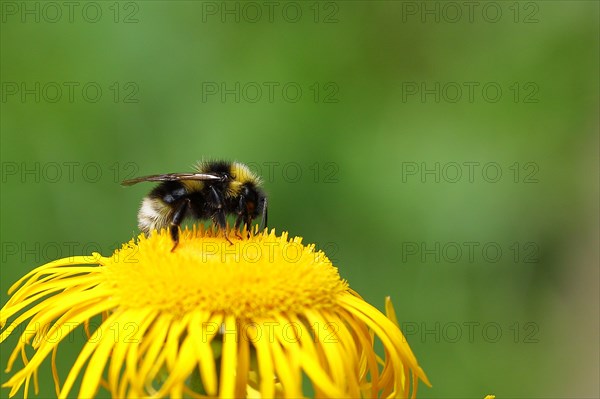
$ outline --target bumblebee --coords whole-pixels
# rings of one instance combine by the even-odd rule
[[[143,182],[161,182],[143,200],[138,213],[138,225],[141,231],[148,235],[155,229],[168,228],[174,244],[172,251],[177,247],[179,240],[179,228],[185,218],[191,218],[195,220],[212,220],[213,224],[222,230],[227,241],[232,244],[227,235],[226,222],[228,215],[235,215],[234,229],[238,238],[240,225],[244,222],[249,233],[253,219],[261,215],[260,230],[265,229],[267,222],[267,198],[261,187],[261,179],[242,163],[222,161],[207,161],[197,163],[194,173],[176,173],[152,175],[125,180],[120,184],[128,186]]]

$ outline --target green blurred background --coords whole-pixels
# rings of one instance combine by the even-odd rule
[[[434,386],[420,388],[421,398],[480,398],[491,392],[499,398],[598,397],[598,209],[599,3],[586,1],[508,2],[329,2],[263,3],[168,1],[40,3],[3,1],[1,29],[1,154],[2,160],[1,231],[2,253],[0,299],[5,304],[9,286],[27,271],[54,258],[98,250],[105,255],[137,233],[136,209],[151,185],[122,188],[117,182],[132,175],[187,171],[198,158],[220,158],[244,161],[263,176],[270,199],[270,226],[316,243],[328,253],[353,288],[382,310],[385,296],[391,296],[407,339]],[[60,348],[60,368],[67,369],[80,347],[81,333]],[[40,397],[54,396],[48,363],[40,374]],[[3,368],[15,340],[14,336],[1,346]]]

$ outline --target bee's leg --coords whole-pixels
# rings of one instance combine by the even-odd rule
[[[262,231],[263,230],[267,227],[268,218],[267,205],[267,198],[263,196],[259,201],[259,208],[262,214],[261,221],[259,229]]]
[[[248,212],[247,212],[245,216],[246,216],[246,220],[245,222],[248,238],[251,236],[252,217]]]
[[[223,201],[221,196],[216,190],[213,186],[209,186],[212,200],[217,206],[215,207],[217,208],[212,218],[215,225],[216,225],[223,231],[225,239],[232,245],[234,244],[229,240],[227,233],[226,216],[223,207]]]
[[[190,200],[186,198],[186,199],[179,204],[173,214],[169,229],[171,237],[174,243],[174,245],[171,250],[172,253],[176,248],[179,242],[179,231],[181,223],[185,217],[186,214],[190,206]]]
[[[217,210],[213,216],[213,223],[216,225],[223,231],[224,237],[229,243],[229,244],[234,245],[228,237],[225,214],[222,208],[221,208]]]
[[[240,213],[239,212],[235,222],[234,227],[235,234],[237,238],[242,239],[242,237],[239,231],[239,228],[243,219],[243,214]]]
[[[236,212],[237,216],[234,226],[235,233],[238,238],[242,239],[242,237],[240,233],[239,234],[239,229],[242,221],[244,218],[246,211],[246,201],[245,197],[241,194]]]

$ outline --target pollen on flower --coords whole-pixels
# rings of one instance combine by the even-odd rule
[[[19,362],[23,365],[3,384],[13,397],[22,387],[26,397],[32,381],[36,392],[39,368],[49,356],[58,398],[71,397],[77,381],[81,379],[78,397],[93,397],[102,386],[114,397],[306,397],[305,382],[310,384],[313,397],[415,397],[419,381],[429,382],[398,326],[396,315],[390,298],[386,298],[385,315],[364,300],[348,286],[326,256],[312,245],[303,245],[299,239],[264,231],[243,239],[229,233],[232,245],[219,233],[201,230],[182,231],[178,247],[172,252],[172,241],[167,233],[161,232],[126,243],[111,256],[78,256],[56,260],[30,271],[10,288],[10,298],[0,311],[0,343],[13,334],[23,331],[7,362],[7,373]],[[83,327],[88,338],[70,369],[58,368],[56,362],[58,347],[73,330]],[[89,320],[99,316],[103,321],[91,332]],[[384,357],[379,357],[374,348],[377,339],[383,347]]]
[[[104,262],[107,280],[113,285],[115,293],[124,307],[141,308],[149,306],[176,314],[181,314],[196,309],[233,315],[237,317],[249,319],[287,312],[302,313],[306,308],[315,309],[330,308],[336,305],[336,297],[347,289],[347,283],[341,279],[337,270],[323,252],[315,250],[314,245],[303,246],[300,238],[288,239],[287,234],[278,236],[273,232],[266,234],[253,235],[248,239],[233,239],[233,244],[228,243],[221,234],[215,234],[210,230],[182,231],[178,248],[171,253],[172,242],[168,234],[163,231],[148,238],[140,236],[137,242],[131,241]]]

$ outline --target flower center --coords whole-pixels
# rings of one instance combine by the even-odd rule
[[[322,251],[315,251],[314,245],[304,246],[299,238],[288,239],[287,233],[277,237],[274,232],[257,234],[248,239],[235,238],[233,232],[228,233],[233,243],[228,243],[222,235],[209,230],[190,231],[184,230],[176,250],[171,252],[173,244],[165,230],[148,238],[141,236],[137,242],[131,241],[102,262],[106,268],[107,283],[113,285],[114,291],[126,307],[150,307],[175,314],[182,314],[191,310],[203,310],[233,315],[240,318],[254,318],[290,312],[300,313],[307,308],[318,309],[335,308],[337,296],[347,290],[347,283],[339,277],[338,271]]]

